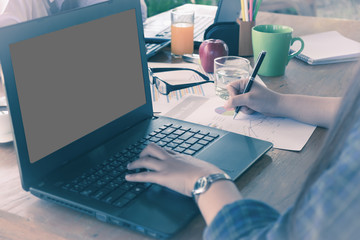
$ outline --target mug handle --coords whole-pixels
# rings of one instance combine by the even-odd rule
[[[289,63],[290,59],[298,55],[303,51],[304,47],[304,41],[299,37],[295,37],[291,39],[291,46],[293,45],[295,41],[299,41],[301,42],[301,46],[299,50],[298,51],[291,53],[293,54],[288,55],[288,61]]]

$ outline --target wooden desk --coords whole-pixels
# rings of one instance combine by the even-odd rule
[[[21,189],[16,160],[16,155],[13,144],[0,144],[0,239],[59,239],[63,238],[75,240],[90,239],[151,239],[142,235],[126,229],[101,222],[91,217],[45,201],[40,200]],[[236,183],[245,197],[261,200],[273,206],[281,212],[285,211],[294,201],[302,186],[304,179],[316,157],[326,135],[326,129],[317,128],[307,144],[301,152],[295,152],[272,149],[244,174]],[[359,64],[358,62],[347,63],[319,66],[310,66],[294,58],[289,64],[283,77],[263,78],[268,87],[277,91],[285,93],[294,93],[325,96],[339,96],[343,94],[349,83],[351,74],[353,74]],[[258,16],[257,24],[273,23],[287,25],[293,27],[295,36],[331,30],[336,30],[348,37],[360,42],[360,21],[336,20],[265,13],[261,12]],[[202,234],[205,224],[201,216],[198,216],[173,239],[201,239]],[[150,60],[171,62],[171,58],[168,52],[163,52]]]

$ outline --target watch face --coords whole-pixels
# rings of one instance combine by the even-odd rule
[[[199,178],[195,185],[194,190],[194,194],[199,194],[204,192],[204,190],[205,192],[208,184],[208,181],[206,177],[202,177],[200,178]]]
[[[206,186],[207,182],[207,178],[206,177],[202,177],[204,178],[199,179],[199,188],[204,188]]]

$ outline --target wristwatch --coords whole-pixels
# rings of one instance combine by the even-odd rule
[[[200,177],[195,183],[194,185],[194,189],[192,191],[192,195],[195,201],[196,202],[197,202],[199,195],[205,193],[210,187],[212,183],[221,180],[228,180],[232,181],[231,177],[228,174],[224,173],[218,173],[214,174],[211,174],[207,176]]]

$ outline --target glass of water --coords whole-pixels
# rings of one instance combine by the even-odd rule
[[[251,66],[249,61],[245,58],[234,56],[225,56],[214,59],[214,63],[215,85],[215,90],[216,94],[223,99],[228,100],[229,96],[226,86],[230,83],[244,78],[248,78],[251,70]]]

